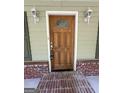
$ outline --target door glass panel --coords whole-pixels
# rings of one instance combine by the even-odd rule
[[[56,21],[58,22],[56,23],[57,27],[62,28],[67,28],[69,25],[68,21],[66,20],[61,19]]]

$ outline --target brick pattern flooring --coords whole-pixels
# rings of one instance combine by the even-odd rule
[[[40,92],[41,93],[95,93],[95,92],[85,77],[82,72],[52,72],[42,78],[39,84],[38,89]]]

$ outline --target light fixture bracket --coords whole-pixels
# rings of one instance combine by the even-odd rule
[[[38,12],[34,6],[31,10],[32,18],[33,16],[34,23],[38,23],[39,21],[39,10]]]
[[[90,19],[92,15],[93,9],[92,11],[89,7],[85,12],[84,10],[84,21],[88,23],[89,25]]]

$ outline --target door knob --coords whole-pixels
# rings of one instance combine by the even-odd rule
[[[50,47],[53,48],[53,44],[54,43],[50,42]]]

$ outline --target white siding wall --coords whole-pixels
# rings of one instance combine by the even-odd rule
[[[78,11],[79,13],[78,33],[77,50],[77,58],[80,59],[90,59],[95,58],[96,41],[97,37],[98,23],[98,16],[99,18],[98,11],[98,2],[95,2],[97,1],[93,0],[91,1],[96,1],[94,2],[92,2],[89,0],[89,2],[84,2],[80,0],[79,0],[75,2],[63,0],[54,1],[46,0],[45,1],[39,0],[23,0],[25,1],[25,5],[24,8],[26,12],[27,10],[28,18],[29,32],[30,36],[31,46],[32,56],[32,60],[48,60],[48,54],[47,43],[47,39],[46,24],[45,11]],[[31,9],[35,4],[36,9],[40,11],[40,21],[38,24],[34,24],[33,21],[31,14]],[[93,14],[89,26],[88,24],[84,22],[83,11],[84,11],[89,7],[93,10]]]

